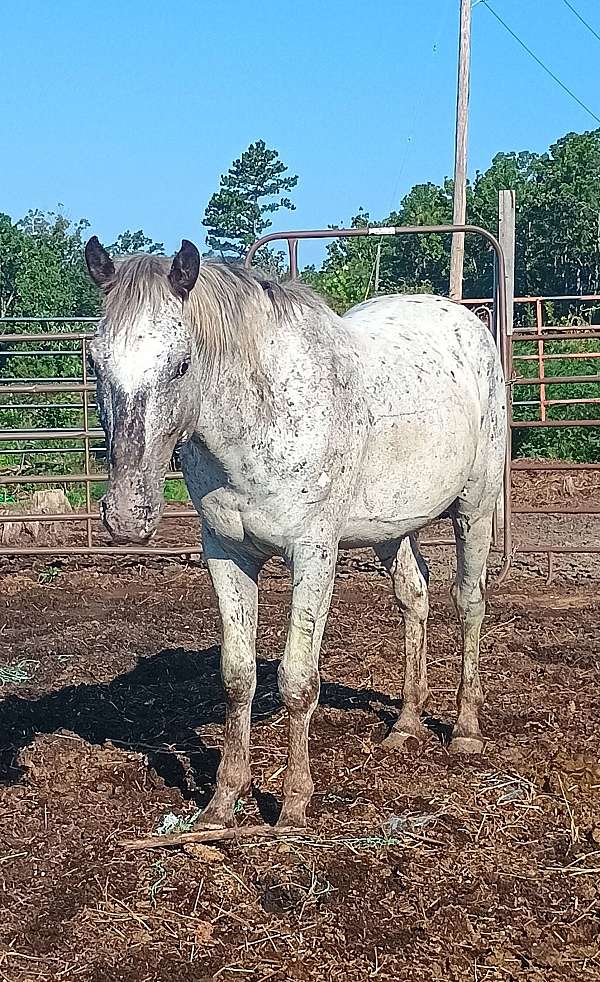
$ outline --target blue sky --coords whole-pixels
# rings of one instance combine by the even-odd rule
[[[452,172],[459,0],[363,0],[223,2],[199,0],[105,0],[100,4],[82,4],[80,0],[29,0],[4,9],[1,72],[3,151],[0,160],[0,209],[17,218],[31,207],[54,210],[60,201],[70,218],[88,217],[96,234],[109,243],[121,230],[142,228],[172,251],[183,236],[203,242],[201,222],[206,201],[232,160],[254,139],[264,138],[300,177],[294,214],[281,217],[281,225],[307,227],[345,221],[362,205],[376,216],[387,214],[415,182],[440,180]],[[597,126],[515,43],[480,2],[474,7],[469,173],[485,168],[496,151],[518,149],[542,150],[568,130],[580,131]],[[585,30],[561,0],[490,0],[496,11],[600,117],[600,42]],[[596,0],[571,1],[600,34],[600,9]]]

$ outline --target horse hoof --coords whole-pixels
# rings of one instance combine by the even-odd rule
[[[419,750],[423,746],[424,738],[412,733],[405,731],[393,729],[382,742],[381,747],[387,750],[406,752],[414,752]]]
[[[286,815],[282,813],[276,823],[275,828],[276,833],[280,833],[300,831],[308,826],[306,816],[299,813]]]
[[[484,739],[472,737],[463,737],[457,736],[452,739],[449,748],[450,752],[454,754],[479,754],[483,751],[484,745]]]
[[[194,828],[199,828],[208,830],[215,829],[231,828],[235,826],[235,820],[233,812],[228,809],[211,808],[210,803],[194,822]]]

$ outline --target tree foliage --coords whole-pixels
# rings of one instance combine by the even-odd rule
[[[270,216],[282,209],[294,210],[295,206],[288,195],[298,184],[298,176],[289,175],[287,165],[280,159],[278,151],[269,148],[263,140],[258,140],[250,145],[221,177],[219,190],[211,196],[204,214],[204,225],[207,229],[207,244],[214,253],[226,259],[241,260],[252,243],[272,226]]]
[[[515,189],[517,204],[516,250],[516,295],[572,295],[600,292],[600,129],[582,134],[569,133],[553,144],[545,155],[527,151],[497,154],[486,172],[477,173],[467,192],[467,220],[496,233],[498,224],[498,190]],[[430,235],[386,238],[381,241],[378,287],[381,293],[425,288],[441,294],[448,291],[450,237]],[[374,239],[347,239],[342,247],[337,241],[329,246],[321,270],[309,270],[307,278],[327,295],[337,309],[345,309],[364,298],[366,284],[373,291],[377,247]],[[415,185],[402,201],[398,210],[375,221],[366,216],[368,224],[397,225],[441,224],[451,221],[453,185],[449,179],[440,184]],[[469,298],[491,296],[493,287],[493,254],[481,239],[468,236],[465,248],[464,295]],[[365,222],[365,212],[359,212],[352,222]]]
[[[84,219],[74,223],[60,213],[32,210],[15,222],[7,214],[0,214],[0,316],[7,318],[61,317],[66,318],[96,316],[100,309],[100,295],[89,277],[84,258],[84,246],[90,223]],[[70,341],[54,340],[48,349],[57,353],[29,355],[31,348],[42,348],[38,342],[19,345],[17,354],[10,344],[10,335],[22,331],[33,334],[58,333],[78,328],[73,322],[55,323],[46,321],[14,322],[8,321],[1,325],[0,360],[0,379],[77,378],[82,373],[81,354]],[[9,395],[0,393],[0,427],[19,429],[41,426],[53,428],[80,427],[82,423],[79,394],[74,393]],[[111,248],[117,253],[146,250],[152,252],[162,251],[162,245],[154,242],[139,231],[122,233]],[[64,458],[50,454],[43,458],[47,470],[61,470],[70,464],[79,470],[83,463],[74,455]],[[1,445],[3,467],[12,462],[6,451],[19,451],[12,460],[23,466],[23,455],[31,446],[21,441]],[[47,450],[62,446],[73,447],[61,441],[48,441],[41,446]],[[32,466],[39,465],[39,459],[32,458]],[[42,403],[46,404],[43,410],[34,408]],[[40,443],[30,445],[38,450]]]
[[[141,230],[134,232],[127,230],[119,235],[114,243],[108,247],[108,251],[111,255],[120,256],[128,255],[141,252],[160,255],[164,255],[164,244],[153,240],[149,237]]]
[[[87,274],[83,258],[83,235],[89,224],[85,219],[73,224],[61,214],[31,211],[22,219],[14,223],[7,215],[0,215],[0,316],[5,317],[46,315],[61,316],[95,314],[98,309],[97,293]]]
[[[600,129],[580,134],[569,133],[554,143],[546,153],[506,152],[496,154],[487,170],[477,174],[467,188],[467,219],[494,232],[498,226],[498,190],[509,188],[516,190],[516,295],[525,296],[600,294]],[[88,277],[82,252],[89,222],[70,222],[63,214],[34,211],[17,221],[0,212],[0,317],[97,315],[100,296]],[[375,293],[428,291],[447,295],[450,251],[450,236],[431,235],[333,239],[319,268],[309,267],[302,274],[305,280],[323,293],[340,313]],[[276,151],[260,140],[250,145],[221,178],[219,189],[210,198],[204,217],[209,248],[226,259],[240,260],[251,243],[271,227],[274,214],[295,209],[290,194],[298,183]],[[414,186],[391,214],[377,217],[358,208],[351,226],[444,224],[451,221],[453,188],[450,179],[438,184],[430,182]],[[558,453],[578,459],[598,459],[598,438],[592,427],[583,432],[527,430],[517,434],[518,450],[523,453]],[[493,289],[493,255],[485,243],[476,237],[466,237],[464,291],[466,297],[490,297]],[[27,377],[78,374],[82,366],[66,358],[8,357],[5,345],[0,344],[0,377]],[[109,248],[116,254],[144,251],[160,254],[164,247],[140,231],[125,230]],[[572,351],[565,349],[565,359],[551,363],[556,374],[575,374],[588,364],[569,357]],[[577,390],[567,385],[552,392],[555,398],[600,395],[595,389]],[[266,249],[258,261],[272,269],[281,270],[280,255]],[[30,417],[10,415],[0,412],[2,426],[26,426]],[[57,412],[55,425],[65,425],[67,417]],[[591,404],[580,409],[589,416],[596,408]],[[4,334],[11,333],[11,325],[4,323]],[[556,406],[554,414],[567,411]]]

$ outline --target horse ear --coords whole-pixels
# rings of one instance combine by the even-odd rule
[[[85,257],[87,266],[90,276],[96,285],[104,291],[107,291],[113,282],[115,277],[115,269],[114,264],[110,256],[101,244],[96,236],[92,236],[87,243],[85,249]]]
[[[196,246],[188,240],[183,238],[181,248],[174,257],[168,276],[171,286],[175,294],[183,300],[187,299],[195,284],[199,273],[200,263],[200,255]]]

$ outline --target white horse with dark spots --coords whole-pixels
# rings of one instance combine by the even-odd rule
[[[224,746],[215,793],[203,816],[207,823],[232,825],[235,802],[250,783],[250,716],[256,681],[255,649],[259,572],[269,557],[282,556],[291,570],[293,590],[287,639],[278,674],[280,692],[289,715],[289,753],[279,827],[303,827],[313,789],[309,761],[308,726],[319,697],[319,652],[331,599],[338,548],[372,547],[389,572],[405,624],[405,672],[401,713],[385,743],[400,750],[427,735],[420,716],[428,695],[426,659],[427,570],[416,545],[416,532],[443,514],[451,516],[456,537],[457,569],[452,595],[463,631],[462,673],[451,751],[476,752],[484,748],[478,718],[483,699],[478,666],[486,568],[494,508],[501,492],[505,446],[505,387],[495,343],[481,320],[461,306],[434,296],[387,296],[369,300],[339,318],[316,293],[298,283],[277,284],[245,269],[201,259],[197,248],[185,239],[174,260],[139,254],[114,263],[95,237],[86,244],[89,274],[106,296],[92,355],[98,382],[98,402],[108,445],[109,485],[101,506],[104,523],[116,543],[147,543],[156,530],[163,506],[163,480],[174,447],[181,441],[181,463],[189,493],[202,519],[204,554],[216,593],[222,622],[222,675],[228,701]]]

